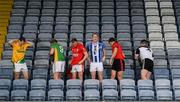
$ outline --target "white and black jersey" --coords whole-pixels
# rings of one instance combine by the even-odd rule
[[[139,54],[141,61],[147,58],[148,59],[152,60],[153,62],[154,58],[153,56],[153,52],[150,48],[144,47],[140,47],[136,49],[136,54]]]

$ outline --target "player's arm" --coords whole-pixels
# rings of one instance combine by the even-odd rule
[[[102,60],[104,62],[106,58],[106,51],[104,47],[103,51],[103,55]]]
[[[53,55],[55,50],[53,49],[55,48],[51,48],[49,54],[52,55]]]
[[[86,46],[87,52],[88,53],[90,49],[89,48],[89,44]],[[88,55],[87,59],[90,64],[91,62],[91,60],[89,56]]]
[[[136,49],[134,57],[137,61],[139,58],[140,50],[138,49],[140,48]]]
[[[11,45],[16,41],[18,40],[16,39],[12,39],[14,40],[10,40],[8,43]]]
[[[118,50],[117,46],[115,49],[114,47],[114,50],[112,54],[111,59],[115,59],[114,58],[116,55]]]

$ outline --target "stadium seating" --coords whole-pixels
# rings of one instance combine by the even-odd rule
[[[0,100],[5,101],[76,101],[150,101],[180,101],[180,68],[180,44],[179,40],[180,36],[180,0],[13,0],[1,0],[0,3],[0,59]],[[50,41],[52,38],[56,38],[61,45],[63,45],[66,50],[66,61],[67,63],[71,55],[70,46],[71,45],[70,40],[75,37],[86,45],[91,39],[91,34],[95,32],[99,33],[101,40],[106,44],[107,52],[107,58],[104,64],[104,79],[101,84],[98,79],[90,79],[89,66],[86,62],[84,73],[84,80],[73,80],[69,79],[68,73],[64,73],[61,80],[52,80],[52,71],[51,58],[49,57]],[[29,48],[26,54],[26,61],[29,71],[30,79],[28,80],[21,79],[13,80],[13,65],[11,61],[12,49],[8,44],[8,41],[19,38],[20,36],[24,36],[28,40],[34,42],[34,46]],[[141,39],[146,39],[150,41],[150,46],[154,53],[154,69],[150,80],[140,80],[140,65],[133,59],[134,53]],[[110,79],[111,70],[109,64],[109,59],[112,54],[111,49],[106,40],[111,37],[115,37],[120,44],[121,44],[126,57],[125,60],[125,68],[123,79],[119,81]],[[69,66],[66,62],[66,72]]]

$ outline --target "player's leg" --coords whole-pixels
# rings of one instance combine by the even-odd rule
[[[141,79],[143,80],[147,80],[147,78],[148,70],[144,69],[142,69],[141,72]]]
[[[83,80],[83,65],[78,65],[77,67],[78,77],[80,80]]]
[[[96,78],[96,69],[97,65],[96,67],[93,62],[92,64],[91,62],[90,67],[91,78],[94,79]]]
[[[100,63],[98,65],[98,78],[101,83],[103,79],[103,65],[104,64]]]
[[[58,80],[59,78],[59,72],[54,72],[53,75],[54,80]]]
[[[19,65],[21,66],[24,78],[24,79],[28,80],[29,79],[29,75],[28,70],[26,63],[21,64]]]
[[[117,76],[118,80],[122,80],[123,78],[123,71],[118,71]]]
[[[21,67],[18,63],[14,63],[14,77],[15,81],[17,79],[19,79],[20,75]]]
[[[77,73],[76,66],[78,65],[73,65],[72,68],[71,72],[72,74],[72,79],[76,79]]]
[[[111,78],[109,79],[115,79],[116,75],[116,71],[115,70],[111,70]]]
[[[63,73],[65,69],[65,61],[61,61],[59,66],[60,66],[58,77],[60,80],[62,77]]]
[[[151,72],[149,70],[146,76],[147,79],[150,79],[151,77]]]

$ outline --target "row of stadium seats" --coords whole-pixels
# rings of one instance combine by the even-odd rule
[[[29,100],[33,101],[36,100],[43,101],[47,100],[52,101],[57,100],[55,101],[70,100],[83,100],[83,96],[84,96],[84,100],[93,101],[103,100],[115,100],[113,101],[122,100],[141,100],[147,101],[148,100],[160,100],[158,101],[167,100],[180,100],[179,95],[180,97],[180,85],[178,84],[180,80],[179,79],[175,80],[173,80],[173,84],[171,87],[170,81],[166,79],[159,79],[155,81],[155,85],[153,85],[153,81],[151,80],[138,80],[137,84],[137,88],[135,85],[135,81],[131,79],[124,79],[119,82],[120,84],[118,85],[116,80],[106,79],[102,81],[102,86],[100,86],[100,84],[98,80],[88,79],[85,80],[83,86],[81,80],[67,80],[66,84],[66,88],[63,80],[49,80],[48,85],[48,87],[45,80],[41,79],[36,79],[31,81],[31,85],[29,87],[28,81],[23,79],[15,80],[13,82],[11,94],[11,97],[9,97],[9,93],[11,86],[11,81],[7,79],[1,79],[0,96],[0,100],[10,100],[14,101],[21,100],[27,100],[28,98],[27,94],[29,93]],[[172,92],[174,92],[175,97],[173,97]],[[102,96],[101,97],[100,92],[102,92]],[[46,91],[47,93],[47,99],[46,96]],[[155,96],[155,92],[156,94],[158,96]],[[84,91],[84,94],[81,93]],[[81,89],[84,88],[84,90]]]

